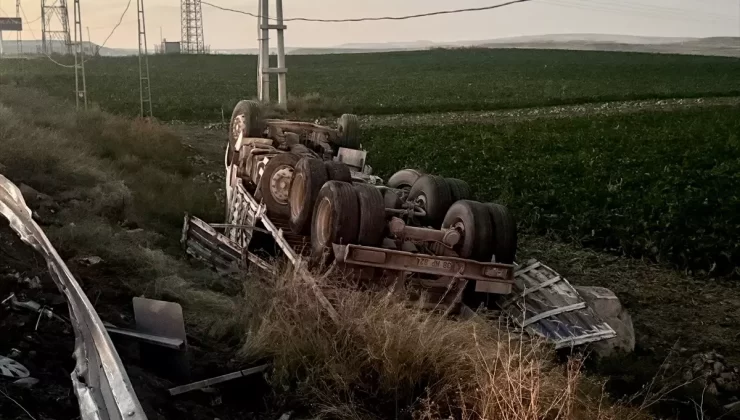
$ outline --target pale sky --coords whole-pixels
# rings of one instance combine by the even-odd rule
[[[444,41],[479,40],[515,36],[566,33],[592,33],[681,37],[740,36],[740,0],[535,0],[530,2],[488,11],[429,17],[411,20],[356,23],[317,23],[289,22],[285,43],[289,47],[325,47],[348,43],[372,43],[426,40],[439,42]],[[477,7],[495,4],[502,0],[284,0],[285,17],[339,18],[413,14],[454,8]],[[205,42],[213,49],[256,48],[256,19],[203,5]],[[180,37],[180,0],[145,0],[149,47],[160,40],[160,27],[165,38],[177,41]],[[100,44],[118,20],[128,0],[81,0],[83,26],[90,27],[92,42]],[[136,0],[134,0],[121,26],[105,46],[117,48],[137,48]],[[257,0],[208,0],[221,6],[257,13]],[[28,20],[33,21],[40,16],[40,0],[21,0]],[[36,20],[23,35],[24,39],[40,38],[41,22]],[[15,0],[0,0],[0,7],[11,15],[15,15]],[[5,33],[6,39],[15,39],[13,35]],[[70,9],[73,2],[68,0]]]

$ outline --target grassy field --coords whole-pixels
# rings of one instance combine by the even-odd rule
[[[368,114],[479,110],[633,99],[740,95],[740,59],[730,58],[607,52],[466,49],[408,52],[288,57],[288,91],[297,98],[309,98],[294,102],[303,110],[318,114],[335,114],[345,111]],[[228,119],[233,106],[238,100],[256,96],[256,56],[151,56],[150,61],[155,116],[165,120],[220,120],[223,112]],[[138,62],[136,57],[121,58],[93,58],[86,65],[89,97],[107,110],[127,115],[139,113]],[[71,69],[59,67],[45,58],[33,60],[3,60],[0,64],[0,78],[46,90],[57,96],[73,98],[74,75]]]
[[[521,229],[600,249],[670,261],[684,267],[727,274],[740,264],[740,248],[736,242],[740,232],[740,131],[739,107],[716,107],[672,112],[650,112],[628,115],[534,120],[495,125],[474,124],[427,127],[413,126],[376,127],[366,132],[365,142],[377,171],[386,176],[403,167],[416,167],[432,173],[469,180],[481,199],[500,201],[509,205],[518,216]]]

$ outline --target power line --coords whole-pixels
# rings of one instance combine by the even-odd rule
[[[97,50],[100,51],[105,45],[122,23],[125,16],[129,9],[131,4],[131,0],[128,0],[128,2],[121,16],[120,17],[118,22],[103,42],[98,48]]]
[[[534,0],[512,0],[507,2],[494,5],[480,7],[438,11],[411,15],[399,16],[370,17],[358,18],[334,19],[302,18],[304,17],[290,18],[283,19],[284,22],[293,21],[312,22],[331,23],[354,22],[392,20],[396,21],[441,15],[490,10],[504,7],[519,3],[529,2]],[[204,1],[201,3],[220,10],[251,16],[257,18],[261,17],[257,14],[220,6]],[[273,17],[271,20],[275,20]]]
[[[726,16],[714,13],[704,13],[698,16],[690,10],[675,8],[671,8],[630,2],[608,3],[610,2],[565,3],[548,0],[543,0],[550,4],[566,7],[589,9],[597,11],[616,12],[666,19],[686,20],[694,22],[701,20],[713,22],[727,20]],[[490,10],[519,3],[529,2],[534,0],[515,0],[495,5],[471,8],[440,11],[401,16],[367,17],[360,18],[330,19],[307,18],[301,17],[284,19],[284,22],[293,21],[329,23],[376,21],[391,20],[402,20],[441,15]],[[259,18],[258,14],[216,5],[202,0],[202,4],[221,10]],[[665,16],[666,13],[673,16]]]

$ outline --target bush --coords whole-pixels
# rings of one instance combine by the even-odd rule
[[[641,418],[639,411],[618,406],[600,405],[601,389],[580,373],[580,361],[573,359],[565,366],[555,364],[553,351],[542,342],[512,333],[480,319],[464,320],[450,319],[381,293],[347,288],[348,284],[327,284],[328,296],[339,314],[339,325],[330,321],[306,284],[287,274],[273,280],[273,286],[262,302],[262,320],[245,338],[241,356],[247,361],[269,357],[275,368],[271,380],[278,389],[289,390],[289,394],[310,407],[323,418],[358,419],[412,418],[417,419],[618,419]]]

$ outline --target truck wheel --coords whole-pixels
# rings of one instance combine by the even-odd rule
[[[229,138],[229,154],[227,162],[230,165],[233,161],[235,150],[235,145],[241,132],[244,137],[259,137],[262,133],[263,122],[261,114],[261,109],[258,102],[247,100],[241,100],[235,107],[233,111],[230,123]]]
[[[422,175],[420,171],[413,169],[405,169],[395,173],[395,174],[390,177],[387,183],[389,187],[394,188],[402,189],[411,188],[413,185]]]
[[[350,170],[348,166],[342,163],[333,161],[325,161],[324,164],[325,165],[329,180],[351,183],[352,179]]]
[[[297,234],[306,234],[310,232],[310,224],[312,217],[314,206],[321,188],[328,181],[327,172],[322,161],[314,158],[304,157],[298,161],[295,170],[289,196],[290,214],[290,219],[289,224],[292,231]]]
[[[449,186],[442,177],[431,175],[424,175],[415,182],[410,191],[408,200],[415,203],[421,207],[426,211],[426,215],[422,220],[427,224],[433,227],[438,228],[441,224],[447,212],[454,202],[451,191]]]
[[[359,134],[360,130],[359,123],[357,116],[352,114],[344,114],[339,118],[338,123],[339,129],[338,146],[356,150],[360,148]]]
[[[497,204],[489,203],[484,205],[486,206],[490,215],[494,229],[493,254],[496,258],[496,262],[506,264],[513,264],[515,260],[518,240],[516,222],[507,207]]]
[[[453,248],[461,258],[467,258],[483,262],[490,262],[493,254],[493,246],[494,230],[489,212],[489,208],[487,206],[477,202],[466,200],[461,200],[454,203],[448,211],[442,224],[442,228],[457,229],[462,235],[461,239],[457,245]]]
[[[358,243],[362,245],[371,246],[377,246],[381,244],[383,240],[386,226],[385,207],[383,196],[378,188],[372,186],[367,184],[355,184],[354,188],[357,194],[360,211],[360,215],[358,237]]]
[[[403,204],[402,199],[396,191],[391,189],[387,189],[383,194],[384,198],[384,207],[392,209],[400,209]]]
[[[290,216],[290,211],[289,198],[291,185],[296,165],[300,159],[297,155],[290,153],[283,153],[277,155],[270,159],[265,168],[260,181],[260,189],[263,197],[262,198],[267,207],[267,210],[274,215],[285,216]]]
[[[319,264],[325,262],[324,254],[327,249],[331,250],[332,244],[351,244],[356,242],[358,237],[360,213],[359,208],[359,201],[355,191],[351,184],[337,181],[328,181],[320,190],[314,209],[311,227],[311,254],[313,262]]]
[[[473,198],[471,188],[467,182],[459,179],[451,178],[447,178],[446,181],[449,185],[453,196],[453,201],[465,200],[469,200]]]

